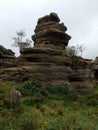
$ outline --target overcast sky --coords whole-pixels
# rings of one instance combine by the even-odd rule
[[[38,18],[42,17],[42,16],[50,14],[50,12],[56,12],[60,18],[62,23],[63,21],[65,25],[66,25],[68,29],[67,32],[72,38],[69,43],[70,47],[71,46],[79,44],[83,44],[86,46],[86,50],[84,52],[83,56],[87,58],[96,58],[94,57],[98,56],[98,0],[0,0],[0,44],[7,48],[10,48],[18,54],[18,47],[17,49],[11,46],[12,42],[13,42],[12,37],[16,36],[15,32],[24,29],[26,30],[27,37],[30,39],[32,37],[30,36],[34,34],[34,29],[36,25]]]

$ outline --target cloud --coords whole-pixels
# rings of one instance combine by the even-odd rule
[[[72,36],[72,38],[69,43],[70,45],[85,44],[87,50],[85,51],[83,56],[89,58],[93,58],[97,56],[98,54],[97,49],[98,51],[98,44],[97,46],[98,40],[98,35],[97,37],[98,31],[98,9],[97,4],[98,6],[98,0],[92,0],[94,1],[86,0],[73,0],[75,1],[69,0],[61,0],[63,1],[57,0],[31,0],[2,0],[4,1],[0,1],[0,18],[0,43],[4,45],[5,47],[10,48],[16,51],[17,54],[18,52],[18,48],[17,50],[11,47],[12,41],[11,37],[15,36],[15,32],[18,30],[24,29],[25,27],[28,38],[30,38],[32,34],[33,36],[34,31],[38,18],[39,18],[50,13],[51,12],[56,12],[60,18],[62,23],[63,21],[65,25],[66,25],[68,29],[67,33]]]

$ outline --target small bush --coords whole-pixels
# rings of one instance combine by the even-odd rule
[[[19,88],[17,88],[22,94],[24,96],[33,96],[36,92],[40,92],[40,90],[42,86],[39,82],[32,82],[34,83],[30,82],[25,82],[24,85]]]
[[[31,106],[37,104],[35,105],[40,105],[44,100],[44,99],[43,95],[42,95],[38,93],[38,94],[35,95],[37,96],[29,97],[24,101],[24,104]]]
[[[44,86],[39,82],[25,82],[24,85],[17,89],[22,93],[23,96],[34,96],[34,97],[36,96],[37,97],[36,99],[35,97],[35,101],[37,99],[37,100],[38,102],[38,96],[39,97],[39,101],[41,101],[43,97],[50,99],[62,99],[67,98],[73,100],[77,100],[79,98],[78,95],[75,90],[72,86],[65,86],[67,87],[63,86]],[[30,102],[36,102],[32,99],[29,98],[28,102],[27,100],[28,104]]]
[[[60,99],[65,98],[73,99],[77,98],[77,94],[75,90],[72,86],[64,87],[66,86],[49,86],[48,88],[47,86],[48,96],[50,98]]]

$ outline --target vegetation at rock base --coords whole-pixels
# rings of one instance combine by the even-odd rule
[[[43,86],[41,83],[37,82],[30,82],[18,83],[6,81],[0,81],[0,130],[87,130],[85,129],[92,130],[98,130],[98,87],[96,86],[92,93],[89,94],[84,96],[76,92],[74,88],[70,87],[58,86]],[[21,100],[16,105],[15,103],[13,108],[11,107],[10,102],[9,93],[12,88],[14,88],[21,92],[22,96]]]
[[[34,31],[36,33],[31,37],[34,42],[34,47],[30,49],[31,41],[25,38],[24,40],[25,34],[24,30],[15,33],[18,35],[12,39],[14,40],[13,47],[19,47],[20,51],[20,56],[16,58],[14,52],[1,46],[0,47],[0,109],[0,130],[98,130],[98,86],[93,86],[98,83],[98,62],[87,59],[81,58],[83,51],[87,48],[85,48],[84,44],[70,47],[67,48],[68,43],[71,38],[71,36],[66,33],[67,28],[60,20],[57,14],[53,12],[39,19],[38,20],[37,25]],[[78,93],[81,92],[82,94]]]

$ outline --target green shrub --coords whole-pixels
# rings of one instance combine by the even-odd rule
[[[75,90],[72,86],[67,86],[69,87],[65,86],[67,87],[63,86],[49,86],[48,88],[47,86],[48,96],[49,98],[60,99],[64,98],[62,99],[67,98],[71,99],[76,100],[78,95]]]
[[[70,86],[71,87],[67,86],[69,87],[61,86],[50,86],[47,88],[50,93],[52,94],[56,94],[62,96],[60,95],[65,95],[66,94],[67,95],[71,93],[75,92],[74,88]]]
[[[43,97],[50,99],[62,99],[67,98],[73,100],[77,100],[79,98],[77,93],[73,87],[71,86],[65,86],[67,87],[63,86],[44,86],[39,82],[26,82],[22,85],[24,86],[19,87],[18,89],[22,94],[24,96],[36,96],[35,101],[33,99],[29,98],[28,102],[27,100],[28,104],[34,104],[32,103],[28,103],[30,102],[36,102],[36,100],[37,98],[37,102],[39,100],[39,101],[42,100]],[[39,97],[39,99],[38,98]]]
[[[26,82],[23,84],[24,85],[18,88],[17,89],[21,92],[23,96],[32,96],[36,93],[41,91],[40,90],[42,86],[39,82]]]
[[[37,94],[36,95],[36,96],[31,97],[27,97],[27,98],[24,102],[24,104],[31,106],[36,104],[36,105],[40,104],[39,105],[44,102],[44,96],[39,93]]]

